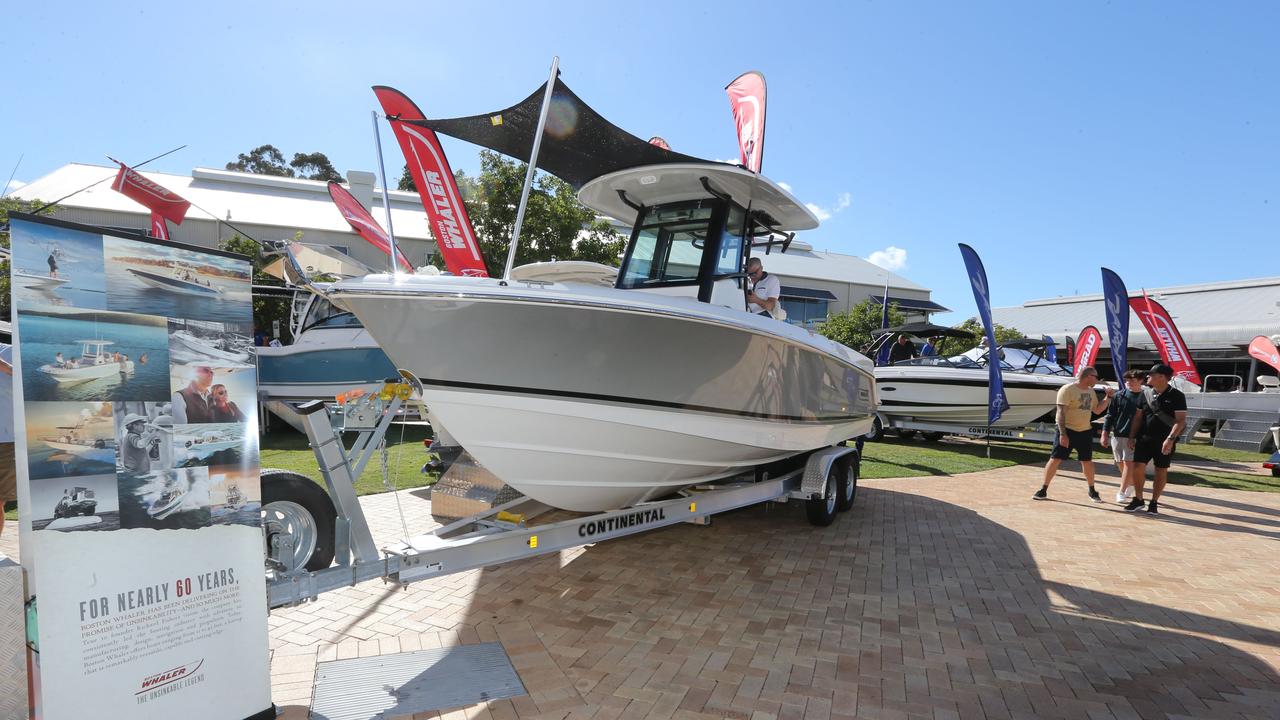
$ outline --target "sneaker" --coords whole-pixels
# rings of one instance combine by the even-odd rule
[[[1115,498],[1115,502],[1118,504],[1125,504],[1127,498],[1126,493],[1122,492],[1117,492]]]
[[[1149,502],[1147,506],[1146,512],[1150,514],[1158,514],[1158,510],[1157,501],[1153,501]]]
[[[1126,488],[1123,494],[1126,500],[1132,499],[1135,493],[1135,488],[1132,486],[1128,486],[1130,487]]]
[[[1142,509],[1146,503],[1140,499],[1133,499],[1124,507],[1124,511],[1129,512],[1134,512]]]
[[[1043,487],[1033,495],[1033,500],[1043,500],[1047,499],[1047,487]]]
[[[1090,487],[1088,493],[1089,498],[1093,501],[1097,503],[1103,502],[1101,497],[1096,488]]]

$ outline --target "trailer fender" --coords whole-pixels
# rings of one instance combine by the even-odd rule
[[[827,478],[833,464],[842,458],[858,452],[854,447],[832,446],[815,452],[807,459],[801,484],[800,492],[802,496],[812,499],[824,499]]]

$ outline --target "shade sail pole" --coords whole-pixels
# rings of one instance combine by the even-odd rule
[[[378,124],[378,111],[371,111],[379,170],[381,177],[382,191],[390,250],[389,256],[390,262],[390,272],[394,275],[400,272],[398,261],[399,255],[393,227],[391,209],[389,199],[388,182],[383,155]]]
[[[511,242],[503,275],[503,280],[509,280],[515,258],[532,183],[535,173],[537,160],[556,80],[558,73],[558,56],[553,56],[550,73],[534,137],[525,180],[519,204]]]

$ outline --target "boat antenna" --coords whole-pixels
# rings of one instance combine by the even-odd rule
[[[553,56],[550,75],[546,88],[534,137],[525,180],[522,191],[514,226],[512,238],[502,280],[509,280],[515,258],[529,195],[536,170],[536,163],[554,89],[558,74],[558,56]]]
[[[11,183],[24,157],[25,153],[21,153],[3,188],[0,188],[0,197],[6,194]]]
[[[385,168],[378,124],[378,111],[371,111],[375,140],[375,145],[382,185],[382,191],[390,250],[389,257],[391,274],[399,274],[397,245],[393,229],[391,209],[389,199],[388,181]]]
[[[32,212],[33,215],[37,215],[43,211],[76,195],[111,179],[115,175],[110,175],[64,196],[58,199],[48,203]],[[187,145],[185,144],[180,146],[146,160],[130,167],[135,169],[185,148]]]

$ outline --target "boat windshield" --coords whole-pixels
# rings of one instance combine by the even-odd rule
[[[1050,362],[1042,356],[1024,349],[1003,347],[999,349],[1000,366],[1003,371],[1022,372],[1037,374],[1070,375],[1068,371],[1055,363]],[[987,353],[984,348],[976,347],[961,354],[948,357],[924,357],[897,362],[894,366],[913,366],[952,367],[968,369],[987,368]]]
[[[700,201],[645,208],[639,219],[632,244],[621,270],[617,287],[631,289],[667,284],[693,284],[697,282],[706,239],[711,231],[712,216],[715,208],[713,203]],[[725,238],[729,241],[722,243],[721,258],[717,258],[717,274],[738,272],[741,260],[742,244],[740,239]]]
[[[315,327],[332,328],[336,327],[349,328],[359,328],[363,326],[351,312],[341,310],[333,306],[328,300],[317,296],[313,301],[308,311],[302,327],[303,331]]]

